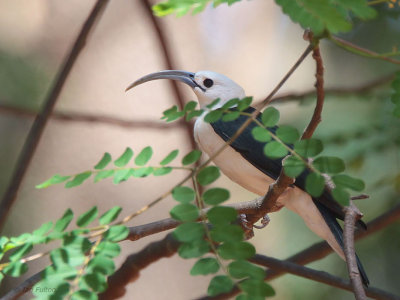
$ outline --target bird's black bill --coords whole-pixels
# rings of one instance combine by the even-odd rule
[[[163,71],[157,72],[149,74],[137,80],[127,87],[125,91],[127,91],[143,83],[154,80],[161,79],[165,79],[176,80],[184,83],[188,85],[193,88],[198,87],[202,89],[194,80],[194,73],[185,71],[175,70],[165,70]]]

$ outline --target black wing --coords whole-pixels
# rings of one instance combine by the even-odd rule
[[[264,154],[263,150],[266,143],[256,141],[252,136],[251,132],[253,128],[257,126],[253,121],[231,145],[231,147],[241,154],[249,162],[263,173],[276,180],[281,172],[282,166],[282,159],[273,159],[269,158]],[[343,236],[342,229],[335,218],[344,219],[343,207],[337,202],[333,198],[331,194],[328,190],[324,190],[322,195],[313,199],[313,200],[335,237],[340,246],[343,248]],[[237,120],[225,122],[221,120],[210,124],[214,130],[224,141],[228,141],[249,117],[241,115]],[[305,180],[310,171],[307,169],[296,178],[294,185],[305,191]],[[358,265],[364,284],[368,285],[369,281],[361,264],[357,257]],[[248,113],[252,113],[256,110],[252,107],[248,107],[244,112]],[[366,228],[365,223],[359,220],[358,225],[363,228]],[[275,133],[278,127],[268,128],[271,132]],[[293,145],[287,144],[289,147],[293,148]],[[256,118],[261,121],[260,115]]]

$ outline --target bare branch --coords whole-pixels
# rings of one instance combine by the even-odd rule
[[[26,139],[21,152],[19,156],[17,164],[9,184],[0,204],[0,231],[3,226],[7,218],[7,216],[16,198],[20,186],[24,176],[36,149],[45,127],[57,100],[75,62],[85,45],[87,37],[97,21],[101,16],[109,0],[98,0],[94,6],[91,12],[83,25],[81,30],[54,81],[53,85],[44,102],[42,109],[36,117]]]
[[[344,228],[344,252],[346,259],[347,266],[350,279],[353,289],[356,300],[365,300],[366,296],[361,279],[357,263],[354,244],[354,227],[355,223],[362,215],[354,205],[349,206],[344,208],[345,213]]]
[[[182,128],[186,126],[183,121],[171,123],[153,121],[141,120],[132,120],[124,119],[116,117],[104,115],[100,115],[88,114],[76,112],[67,112],[55,111],[50,115],[50,119],[61,121],[72,122],[80,122],[96,124],[105,124],[122,127],[123,128],[141,128],[162,130],[166,130],[178,128]],[[21,117],[35,117],[37,114],[37,112],[33,110],[25,108],[21,108],[4,104],[0,104],[0,113],[9,113]]]
[[[115,299],[123,296],[126,292],[125,288],[127,284],[136,280],[139,276],[140,271],[161,258],[169,257],[175,254],[178,248],[180,243],[173,238],[172,234],[168,234],[164,239],[151,243],[139,252],[129,256],[118,270],[108,278],[108,289],[103,293],[99,295],[99,299]]]

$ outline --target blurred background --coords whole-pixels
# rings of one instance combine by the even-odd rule
[[[51,118],[25,177],[3,233],[9,237],[33,230],[45,222],[59,218],[68,207],[78,215],[94,205],[98,206],[101,213],[116,205],[123,206],[125,215],[139,209],[166,191],[186,174],[176,171],[170,176],[133,179],[115,186],[109,179],[96,184],[89,181],[76,188],[66,189],[61,185],[38,191],[34,186],[55,174],[75,174],[92,168],[106,151],[116,158],[129,146],[137,153],[144,147],[150,145],[156,150],[152,161],[155,165],[172,150],[180,149],[180,158],[192,148],[185,127],[160,122],[163,111],[176,103],[168,82],[156,81],[138,87],[128,93],[123,92],[131,82],[146,74],[166,68],[160,43],[154,31],[148,11],[142,1],[112,0],[109,4],[73,68],[55,108],[55,112],[70,115],[83,114],[96,117],[100,122],[88,122]],[[288,18],[273,1],[242,1],[231,6],[222,5],[215,9],[209,7],[200,15],[179,17],[169,16],[159,20],[166,37],[174,68],[190,71],[211,70],[225,74],[244,87],[248,95],[260,100],[267,95],[295,62],[308,44],[302,39],[303,30]],[[0,0],[0,195],[4,192],[33,119],[51,85],[53,79],[95,1]],[[399,202],[400,184],[400,122],[392,116],[393,106],[390,101],[390,84],[382,84],[379,88],[361,93],[328,94],[321,124],[315,135],[325,142],[324,154],[333,154],[346,159],[348,173],[365,180],[370,199],[357,202],[367,223]],[[142,271],[139,280],[129,286],[125,299],[192,299],[205,293],[210,278],[188,276],[194,261],[183,260],[176,256],[158,261]],[[397,223],[356,243],[356,247],[373,286],[399,294],[400,244],[400,227]],[[359,57],[326,42],[321,45],[326,71],[326,88],[347,89],[362,86],[394,72],[399,67],[386,62]],[[267,228],[257,231],[253,241],[258,253],[283,259],[298,252],[319,240],[294,213],[284,209],[278,213],[270,215],[271,221]],[[390,9],[384,4],[379,7],[380,17],[368,23],[356,24],[355,29],[343,38],[378,52],[389,52],[400,45],[399,7]],[[278,294],[272,299],[353,299],[350,293],[294,276],[286,275],[271,282]],[[292,124],[302,131],[312,114],[314,97],[274,104],[281,112],[281,124]],[[314,62],[309,56],[279,93],[300,93],[313,89],[314,80]],[[130,227],[169,217],[174,201],[168,198],[131,222]],[[309,266],[340,276],[347,277],[345,264],[335,253]],[[151,241],[161,239],[165,232],[133,242],[123,242],[118,264],[129,254],[140,250]],[[232,202],[252,200],[255,196],[221,176],[216,185],[230,188]],[[33,262],[23,279],[37,272],[49,263],[47,257]],[[2,282],[1,294],[18,284],[18,279],[7,279]],[[180,88],[186,101],[196,99],[189,89],[181,84]],[[136,126],[122,126],[123,121],[136,121]],[[111,124],[106,118],[121,120]],[[28,293],[23,298],[28,299],[33,296]]]

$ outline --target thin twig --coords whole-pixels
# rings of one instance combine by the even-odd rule
[[[27,169],[34,154],[45,127],[63,87],[77,58],[84,47],[87,37],[97,21],[101,16],[109,0],[98,0],[90,13],[62,66],[54,81],[54,83],[44,102],[44,105],[35,119],[26,139],[21,152],[19,156],[17,164],[9,184],[0,204],[0,230],[4,225],[8,214],[16,198],[20,186]]]
[[[134,120],[124,119],[112,116],[107,115],[95,114],[97,115],[77,112],[63,112],[55,110],[50,116],[50,120],[51,119],[59,121],[74,122],[79,122],[95,124],[105,124],[114,126],[118,126],[124,128],[141,128],[162,130],[166,130],[178,128],[183,128],[186,126],[184,121],[182,121],[171,123],[162,122],[147,120]],[[30,109],[17,107],[4,104],[0,104],[0,113],[12,114],[19,117],[25,117],[32,118],[36,116],[37,112]]]
[[[342,48],[351,52],[355,53],[359,55],[365,56],[370,58],[374,58],[383,60],[396,64],[400,64],[400,60],[397,60],[392,58],[388,56],[386,56],[364,48],[347,41],[335,36],[331,36],[329,39],[337,45]]]
[[[162,55],[166,68],[170,70],[175,70],[174,64],[172,60],[172,52],[169,48],[164,30],[165,26],[164,27],[160,25],[161,20],[160,18],[156,18],[153,13],[151,8],[152,4],[147,0],[140,0],[148,17],[151,21],[151,24],[158,41],[162,50]],[[177,104],[180,110],[183,110],[185,103],[183,96],[179,89],[176,81],[170,80],[169,81],[170,86],[173,93],[173,97]],[[192,150],[197,148],[197,146],[193,136],[193,124],[189,122],[185,122],[186,126],[187,136],[190,142]]]
[[[349,206],[344,208],[345,214],[343,236],[344,234],[344,253],[346,258],[346,262],[350,279],[353,289],[356,300],[366,300],[366,295],[363,286],[360,274],[358,267],[357,262],[355,251],[354,240],[354,227],[355,223],[362,215],[354,205]]]

